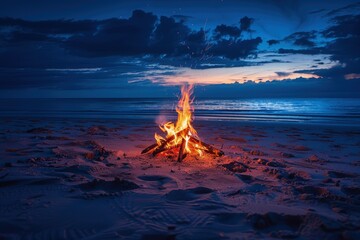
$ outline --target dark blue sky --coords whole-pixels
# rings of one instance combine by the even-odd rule
[[[0,12],[0,75],[1,97],[172,97],[181,83],[196,83],[196,94],[201,97],[269,97],[274,96],[295,97],[360,97],[360,2],[331,0],[321,1],[254,0],[250,1],[233,0],[181,1],[106,1],[23,1],[2,1]]]

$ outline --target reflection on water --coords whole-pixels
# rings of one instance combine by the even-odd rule
[[[194,101],[195,115],[197,119],[230,120],[265,121],[290,122],[341,124],[350,125],[360,125],[360,99],[322,99],[247,99],[225,100],[198,100]],[[171,119],[175,117],[175,113],[176,99],[0,99],[0,104],[1,116],[34,117],[64,117],[87,118],[155,118],[160,115],[166,118]]]

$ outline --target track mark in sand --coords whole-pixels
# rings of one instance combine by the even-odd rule
[[[235,225],[239,224],[245,220],[246,220],[247,213],[227,212],[223,212],[219,213],[215,213],[214,215],[215,219],[216,222],[227,225]]]
[[[349,173],[341,171],[328,171],[328,176],[334,178],[352,178],[359,177],[360,175],[355,174],[353,173]]]
[[[84,239],[90,239],[97,233],[95,229],[91,228],[62,228],[58,229],[47,229],[42,231],[34,232],[27,234],[23,234],[22,238],[30,240],[34,239],[38,240],[59,239],[67,239],[71,240]]]
[[[2,200],[0,206],[0,220],[5,218],[8,216],[12,216],[16,213],[20,212],[25,211],[30,208],[43,207],[48,204],[49,201],[43,200],[47,197],[51,195],[53,196],[58,194],[63,195],[69,191],[69,187],[62,185],[23,185],[19,186],[15,186],[11,188],[4,189],[0,189],[0,199]]]
[[[128,190],[132,190],[140,187],[136,184],[127,180],[116,178],[115,177],[113,181],[107,181],[100,179],[94,179],[93,181],[85,183],[79,185],[80,189],[84,190],[85,191],[89,191],[102,190],[110,193],[115,192],[119,192]]]
[[[228,210],[230,211],[236,208],[236,206],[225,203],[221,201],[211,200],[209,200],[205,199],[207,200],[202,200],[196,201],[191,203],[192,209],[196,210],[205,211],[213,211],[221,209],[224,210]]]
[[[190,231],[190,228],[207,226],[213,222],[214,216],[210,215],[206,211],[198,212],[191,204],[187,205],[182,202],[170,203],[164,202],[163,197],[156,195],[144,194],[140,194],[142,196],[133,196],[138,194],[138,193],[129,192],[120,197],[114,199],[114,208],[120,216],[121,222],[116,224],[122,229],[136,229],[137,233],[142,232],[142,233],[150,231],[162,232],[167,231],[169,227],[176,229],[174,232],[182,233],[185,232]]]
[[[90,171],[92,170],[92,167],[85,165],[73,165],[65,167],[58,169],[55,170],[58,172],[64,172],[76,174],[85,175],[85,176],[90,175]]]
[[[190,201],[201,198],[203,196],[211,193],[215,191],[214,190],[204,187],[199,187],[195,188],[189,189],[182,190],[184,189],[175,190],[171,191],[165,195],[166,199],[170,201]]]
[[[6,188],[11,187],[25,185],[51,185],[56,184],[60,182],[60,179],[56,177],[38,177],[34,178],[15,178],[10,180],[0,181],[0,189],[2,188]]]
[[[4,189],[0,188],[0,198],[4,198],[11,197],[15,199],[17,198],[21,198],[27,196],[31,196],[41,194],[53,193],[61,191],[61,192],[70,190],[69,189],[69,187],[64,185],[59,184],[43,185],[39,184],[41,185],[21,185],[7,189],[3,188]]]
[[[141,175],[143,176],[138,176],[138,179],[149,183],[150,185],[159,189],[176,188],[180,187],[179,186],[178,181],[177,181],[174,179],[167,176],[157,175]]]

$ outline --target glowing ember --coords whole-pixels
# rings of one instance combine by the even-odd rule
[[[178,161],[182,161],[186,156],[188,154],[198,154],[200,157],[205,152],[220,156],[224,154],[223,152],[199,140],[197,133],[191,123],[193,119],[192,115],[193,109],[191,106],[193,99],[191,99],[192,90],[192,86],[183,86],[181,89],[181,97],[176,108],[176,112],[178,113],[178,117],[176,123],[168,122],[161,126],[159,126],[162,131],[167,134],[165,138],[164,138],[156,133],[155,134],[156,143],[143,150],[142,153],[146,153],[152,151],[154,156],[162,152],[167,151],[171,149],[179,149],[178,156]]]

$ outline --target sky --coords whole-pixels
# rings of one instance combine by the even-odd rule
[[[177,93],[180,84],[195,84],[195,96],[215,98],[268,97],[360,97],[360,2],[347,0],[251,0],[164,1],[156,0],[120,1],[109,0],[47,1],[12,0],[2,1],[0,11],[0,97],[6,98],[57,97],[116,97],[120,98],[171,97]]]

